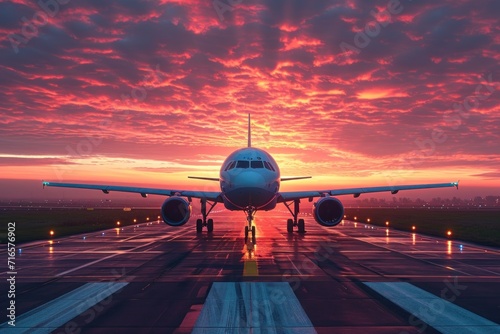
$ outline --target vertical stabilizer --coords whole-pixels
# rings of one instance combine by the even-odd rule
[[[250,112],[248,115],[248,147],[251,147],[251,121]]]

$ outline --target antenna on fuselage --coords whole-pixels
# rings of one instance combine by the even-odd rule
[[[250,149],[251,145],[251,121],[250,112],[248,115],[248,146]]]

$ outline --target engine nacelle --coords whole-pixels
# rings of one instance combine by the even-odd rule
[[[169,225],[174,226],[180,226],[185,224],[189,220],[191,213],[191,205],[184,199],[180,197],[171,197],[164,201],[161,207],[161,215],[164,222]]]
[[[342,221],[344,214],[344,208],[342,204],[338,199],[331,197],[324,197],[314,204],[313,209],[313,214],[315,219],[319,224],[324,226],[331,227],[338,225]]]

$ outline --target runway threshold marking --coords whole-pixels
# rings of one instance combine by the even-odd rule
[[[317,333],[294,293],[287,282],[215,282],[212,286],[194,327],[192,333],[233,332],[260,330],[268,332],[289,333]]]
[[[16,320],[16,326],[13,327],[4,322],[0,327],[3,333],[48,333],[56,329],[107,298],[128,284],[127,282],[100,282],[98,283],[88,283],[51,301],[36,308],[20,316]]]
[[[364,282],[364,284],[384,297],[407,311],[415,318],[417,318],[444,334],[467,333],[500,333],[500,325],[478,315],[437,296],[406,282]]]

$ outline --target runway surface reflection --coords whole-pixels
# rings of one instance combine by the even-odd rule
[[[500,250],[347,221],[334,228],[326,228],[316,224],[311,216],[305,216],[307,233],[303,235],[286,233],[286,214],[257,214],[257,245],[245,244],[243,237],[244,217],[240,214],[227,213],[213,216],[216,226],[213,234],[196,234],[192,221],[181,227],[173,228],[158,221],[64,238],[19,245],[22,250],[16,254],[18,272],[16,290],[17,334],[23,326],[59,333],[103,332],[111,330],[122,333],[188,333],[192,332],[215,333],[230,328],[229,332],[338,333],[416,333],[457,332],[469,328],[484,332],[500,332]],[[456,313],[458,308],[470,317],[463,322],[464,316],[453,319],[449,313]],[[38,321],[48,316],[61,319],[55,322]],[[5,310],[8,303],[2,298],[0,307]],[[418,300],[420,304],[412,305],[408,300]],[[10,327],[3,323],[2,331]],[[7,258],[4,246],[1,253]]]

